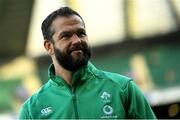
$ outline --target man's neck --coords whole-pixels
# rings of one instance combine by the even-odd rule
[[[67,84],[71,86],[72,84],[72,72],[63,68],[63,67],[58,64],[54,64],[55,68],[55,74],[60,76],[64,79]]]

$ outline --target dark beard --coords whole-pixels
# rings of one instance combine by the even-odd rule
[[[54,46],[55,56],[59,64],[64,68],[70,71],[74,72],[78,70],[80,68],[87,65],[88,61],[89,60],[91,56],[91,52],[89,47],[85,44],[83,46],[82,42],[80,45],[78,45],[75,47],[69,50],[68,49],[66,53],[62,53],[62,51],[61,51]],[[76,60],[75,61],[71,55],[71,53],[73,50],[77,50],[80,49],[83,51],[83,57],[80,58]]]

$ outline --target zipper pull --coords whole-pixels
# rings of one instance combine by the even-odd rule
[[[72,97],[72,98],[75,102],[76,100],[76,96],[73,92]]]
[[[75,102],[76,100],[76,96],[75,91],[75,87],[73,87],[72,90],[72,98]]]

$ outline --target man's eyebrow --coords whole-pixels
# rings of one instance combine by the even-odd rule
[[[80,28],[76,30],[79,32],[80,31],[86,32],[87,31],[83,28]]]
[[[59,33],[58,38],[60,38],[64,35],[67,34],[65,35],[70,34],[73,32],[69,31],[61,31],[63,32]]]
[[[64,31],[59,34],[62,35],[72,33],[71,31]]]
[[[74,33],[84,31],[82,32],[86,32],[87,31],[83,28],[78,28],[77,30],[73,31],[71,30],[69,30],[65,31],[67,30],[60,32],[62,33],[59,33],[58,37],[60,37],[65,34],[72,34],[74,32]]]

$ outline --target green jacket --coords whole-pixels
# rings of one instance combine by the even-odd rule
[[[20,115],[20,119],[67,119],[65,118],[72,119],[80,119],[82,118],[87,119],[91,118],[92,119],[115,119],[134,118],[143,119],[147,118],[156,119],[156,118],[151,108],[143,95],[131,79],[121,75],[114,73],[107,72],[99,70],[96,68],[89,62],[87,66],[82,68],[73,74],[73,83],[72,87],[68,86],[64,80],[60,77],[54,75],[54,67],[52,64],[49,69],[49,81],[45,85],[41,87],[39,91],[30,97],[23,105],[21,109]]]

